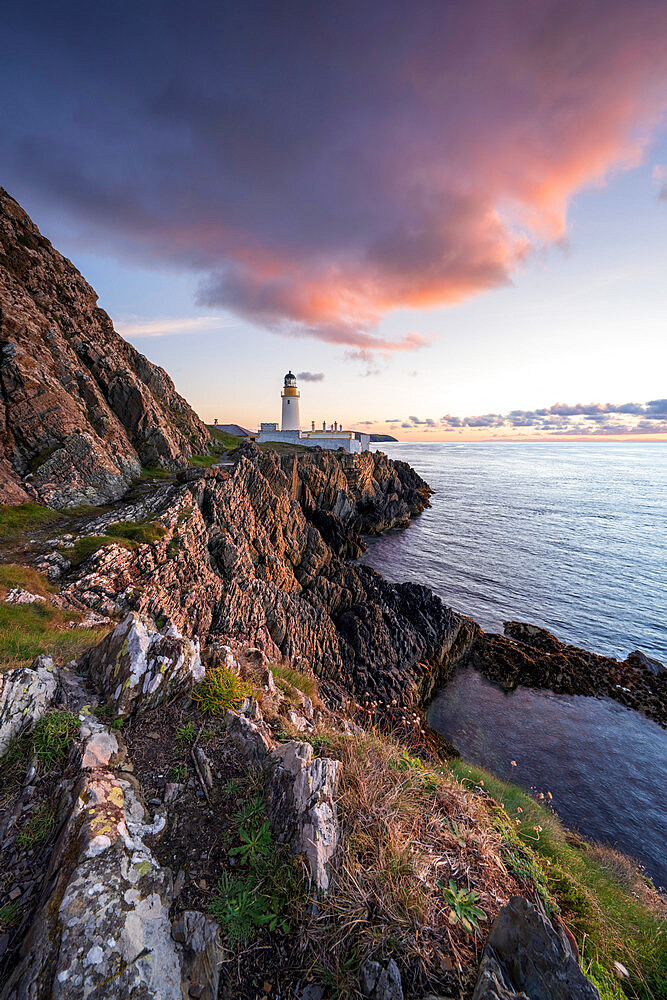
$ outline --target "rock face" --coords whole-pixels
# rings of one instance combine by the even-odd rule
[[[205,675],[200,659],[198,642],[181,637],[173,626],[166,635],[148,627],[137,614],[131,613],[97,646],[86,655],[83,661],[95,686],[113,706],[117,715],[129,715],[136,709],[145,710],[187,691]]]
[[[274,829],[280,831],[282,839],[290,844],[295,853],[305,853],[315,887],[325,892],[329,886],[329,865],[338,844],[340,833],[337,816],[336,798],[342,765],[339,761],[320,757],[314,758],[311,744],[291,741],[278,747],[269,758],[267,764],[271,775],[269,798],[270,815]]]
[[[0,757],[4,753],[11,739],[27,726],[31,728],[48,709],[55,696],[58,685],[53,662],[48,656],[40,655],[31,666],[0,674]]]
[[[3,450],[0,456],[0,502],[19,503],[31,498],[59,507],[104,503],[121,496],[143,465],[176,468],[185,464],[186,457],[204,450],[210,438],[207,429],[176,390],[166,372],[151,363],[118,335],[106,313],[97,307],[97,295],[71,263],[56,251],[15,201],[0,188],[0,426]]]
[[[599,992],[582,973],[566,935],[557,932],[545,917],[525,898],[515,895],[500,912],[491,929],[485,948],[473,1000],[599,1000]]]
[[[275,660],[283,656],[321,678],[323,689],[332,699],[369,695],[386,702],[412,703],[446,677],[475,634],[478,626],[447,608],[426,588],[410,584],[392,585],[368,568],[351,564],[344,556],[362,547],[359,530],[370,531],[399,522],[422,509],[429,499],[426,485],[406,466],[393,464],[384,455],[368,453],[343,459],[330,453],[279,459],[271,454],[264,456],[248,445],[232,470],[187,471],[182,484],[161,489],[152,497],[150,510],[117,507],[107,520],[152,518],[168,529],[163,538],[132,552],[112,546],[104,549],[83,567],[64,593],[104,614],[133,610],[173,623],[184,634],[208,641],[217,634],[237,637]],[[86,527],[91,533],[104,534],[106,520],[100,517]]]
[[[547,688],[559,693],[593,695],[611,698],[628,707],[642,712],[662,725],[667,725],[667,671],[661,664],[637,651],[630,653],[624,661],[598,655],[561,642],[544,628],[517,622],[505,622],[503,635],[479,633],[469,649],[469,663],[494,682],[511,689],[520,684],[532,687]]]

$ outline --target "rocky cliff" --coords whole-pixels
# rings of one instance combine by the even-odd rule
[[[45,504],[61,507],[105,503],[122,495],[141,470],[141,466],[183,467],[188,456],[205,450],[210,437],[206,428],[175,388],[166,372],[152,364],[116,333],[108,315],[97,307],[97,295],[71,263],[55,250],[16,202],[0,188],[0,496],[4,503],[18,503],[35,497]]]

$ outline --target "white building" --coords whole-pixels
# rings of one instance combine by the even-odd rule
[[[316,429],[314,420],[310,430],[301,430],[300,424],[299,403],[300,394],[298,389],[295,375],[290,371],[285,376],[283,389],[281,394],[282,402],[282,422],[280,430],[277,423],[262,423],[256,440],[261,443],[266,442],[278,442],[298,444],[307,447],[319,447],[331,450],[343,449],[349,455],[369,450],[370,435],[358,432],[346,430],[339,426],[337,421],[327,427],[325,420],[321,429]]]

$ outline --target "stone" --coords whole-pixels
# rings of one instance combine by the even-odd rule
[[[20,503],[30,499],[58,507],[87,503],[98,504],[119,498],[141,471],[141,465],[180,469],[191,455],[206,451],[211,440],[208,430],[176,390],[167,374],[139,353],[115,331],[108,315],[97,306],[97,295],[71,263],[50,245],[20,206],[0,188],[0,315],[2,319],[3,350],[0,354],[3,442],[0,448],[0,497],[3,503]]]
[[[268,728],[263,722],[259,723],[252,721],[245,716],[228,710],[225,715],[225,729],[232,743],[243,755],[250,764],[259,764],[263,763],[267,755],[272,750],[273,744]]]
[[[4,599],[5,603],[12,605],[15,604],[32,604],[38,602],[47,603],[47,598],[41,595],[34,594],[29,591],[19,588],[15,588],[10,590]]]
[[[195,747],[193,751],[201,777],[208,789],[212,789],[214,781],[210,762],[205,753],[201,747]]]
[[[340,835],[337,813],[336,798],[342,767],[341,762],[321,757],[314,758],[311,744],[292,741],[278,747],[271,755],[267,762],[269,777],[269,813],[274,832],[279,840],[289,844],[295,853],[305,853],[313,882],[317,889],[326,892],[329,886],[330,875],[329,866],[337,847]]]
[[[55,698],[58,687],[58,681],[53,662],[49,657],[40,654],[31,666],[8,671],[0,676],[0,756],[4,753],[11,739],[26,727],[32,728],[38,719],[49,709]]]
[[[145,623],[138,614],[132,612],[104,639],[84,656],[82,662],[89,672],[93,682],[120,715],[128,715],[149,709],[190,690],[195,683],[202,679],[204,671],[199,654],[199,643],[178,635],[164,635]]]
[[[513,895],[507,905],[501,909],[490,931],[483,955],[473,1000],[551,1000],[600,1000],[598,991],[583,974],[565,934],[559,933],[528,899]]]
[[[403,1000],[403,993],[400,972],[395,961],[391,958],[384,968],[379,962],[372,960],[366,960],[362,965],[360,971],[360,985],[363,994],[371,1000]]]

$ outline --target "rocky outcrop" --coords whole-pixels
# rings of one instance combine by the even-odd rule
[[[92,682],[118,715],[128,715],[137,710],[144,711],[190,690],[205,674],[200,658],[198,642],[180,636],[173,625],[164,635],[152,628],[135,613],[129,613],[104,640],[84,657],[82,663],[89,672]]]
[[[147,505],[128,505],[86,524],[86,532],[104,534],[108,520],[155,519],[167,529],[162,538],[133,552],[112,545],[102,550],[80,569],[64,593],[105,615],[134,610],[171,623],[183,634],[209,642],[217,635],[232,636],[260,649],[270,659],[286,658],[321,678],[323,691],[338,702],[351,695],[370,696],[385,703],[413,703],[446,678],[476,633],[475,623],[454,613],[426,588],[411,584],[392,585],[368,568],[343,559],[317,528],[317,516],[327,514],[326,504],[333,503],[338,513],[329,515],[351,540],[359,537],[353,525],[363,524],[366,531],[424,504],[420,483],[381,455],[367,454],[344,460],[334,455],[306,456],[290,463],[271,455],[260,457],[250,445],[231,470],[188,471],[182,483],[157,490]],[[379,511],[374,522],[370,509]]]
[[[521,685],[552,690],[558,693],[590,695],[610,698],[651,718],[663,726],[667,725],[667,670],[658,662],[637,651],[631,653],[622,661],[592,653],[586,650],[563,643],[545,629],[519,622],[505,622],[503,635],[478,633],[468,652],[468,662],[493,681],[508,689]]]
[[[97,307],[97,295],[71,263],[56,251],[15,201],[0,188],[0,441],[0,501],[17,504],[31,497],[57,507],[105,503],[122,495],[143,465],[179,468],[190,455],[204,451],[211,439],[208,430],[176,390],[167,373],[151,363],[116,333],[107,314]]]
[[[601,1000],[598,991],[584,975],[566,935],[558,930],[525,898],[514,895],[498,915],[490,931],[485,948],[473,1000],[574,1000]]]
[[[44,655],[40,655],[31,666],[0,674],[0,757],[4,753],[13,737],[25,728],[32,728],[41,716],[45,714],[55,697],[58,686],[58,681],[52,660]]]
[[[311,744],[292,741],[281,745],[268,757],[267,768],[269,775],[269,811],[273,827],[282,841],[289,843],[295,853],[304,853],[308,862],[313,883],[318,890],[326,891],[329,886],[329,864],[336,850],[340,835],[337,814],[336,798],[342,765],[339,761],[314,756]]]

